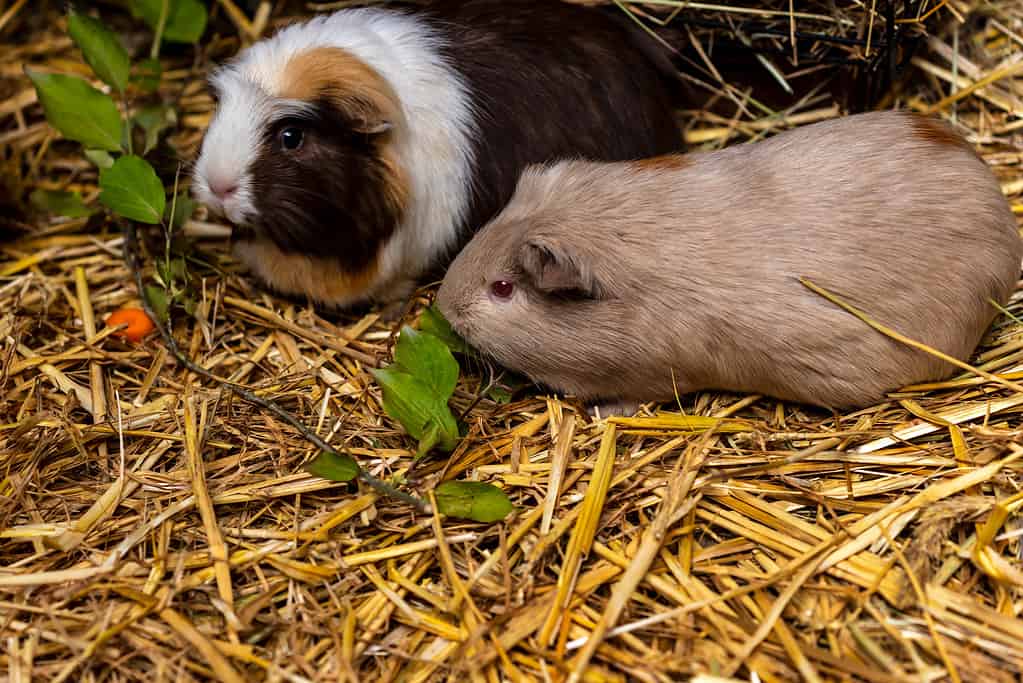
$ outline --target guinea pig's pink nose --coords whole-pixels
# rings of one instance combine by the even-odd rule
[[[219,179],[211,179],[209,185],[211,192],[219,199],[223,201],[236,192],[238,188],[237,182],[233,180],[217,178]]]

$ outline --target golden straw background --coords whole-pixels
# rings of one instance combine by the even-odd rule
[[[198,213],[186,228],[216,271],[204,270],[196,319],[177,314],[174,334],[187,354],[206,369],[275,399],[377,477],[403,482],[422,495],[446,479],[474,479],[502,486],[519,510],[493,526],[425,516],[362,487],[318,479],[301,470],[316,453],[292,428],[179,366],[154,336],[135,346],[112,336],[102,322],[115,308],[139,302],[115,224],[8,217],[19,236],[0,242],[0,681],[645,681],[1017,681],[1023,671],[1023,394],[1007,385],[1023,379],[1023,330],[1017,298],[997,320],[971,365],[1008,383],[965,372],[949,382],[909,388],[879,406],[838,416],[753,396],[705,393],[625,419],[592,421],[575,403],[537,395],[505,405],[479,396],[488,374],[475,366],[464,372],[452,404],[457,415],[468,408],[469,434],[454,453],[413,461],[415,445],[383,412],[369,365],[388,362],[394,331],[374,314],[332,320],[258,290],[229,258],[221,227]],[[928,32],[900,92],[884,104],[934,113],[957,123],[996,173],[1015,212],[1023,216],[1023,4],[1017,0],[922,2]],[[23,64],[91,76],[67,37],[61,2],[0,2],[0,176],[21,199],[35,188],[75,189],[91,200],[97,195],[95,168],[45,123]],[[161,93],[177,102],[180,124],[169,140],[183,160],[192,158],[211,112],[203,70],[298,12],[327,6],[266,2],[253,15],[228,0],[220,0],[200,51],[165,57]],[[713,77],[713,30],[693,30],[691,38],[707,58],[699,77],[744,106],[731,118],[706,111],[681,112],[694,146],[734,144],[841,114],[825,89],[772,114],[750,103],[745,84]],[[880,36],[882,2],[749,2],[745,6],[777,27]],[[742,18],[738,7],[689,3],[722,22]],[[148,33],[128,21],[126,43],[148,47]],[[676,2],[636,6],[636,10],[667,18]],[[411,324],[430,297],[426,288],[405,320]],[[786,75],[808,69],[773,61]],[[112,3],[97,3],[106,18],[116,16]]]

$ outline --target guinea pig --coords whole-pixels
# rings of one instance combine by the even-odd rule
[[[962,361],[970,356],[998,312],[989,300],[1005,304],[1019,280],[1023,247],[1015,219],[990,169],[961,136],[939,120],[897,110],[853,115],[783,132],[764,140],[713,151],[610,163],[571,159],[526,170],[510,202],[454,259],[437,293],[437,304],[456,332],[481,353],[547,387],[590,402],[623,408],[704,389],[756,394],[832,409],[856,408],[879,403],[887,392],[915,383],[946,378],[955,366],[892,339],[803,285],[800,277],[840,297],[881,323]]]
[[[426,275],[442,268],[462,244],[506,203],[522,170],[529,164],[558,159],[629,160],[682,150],[683,138],[676,116],[672,61],[627,21],[603,10],[565,3],[527,0],[456,0],[425,5],[349,8],[289,26],[251,46],[213,72],[210,79],[217,105],[195,163],[192,185],[197,199],[235,224],[234,251],[244,266],[273,291],[339,310],[358,304],[401,302]]]

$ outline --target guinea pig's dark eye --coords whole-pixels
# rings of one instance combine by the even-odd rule
[[[288,127],[281,131],[280,135],[281,143],[283,149],[291,151],[298,149],[302,143],[304,135],[302,129],[295,127]]]
[[[514,284],[511,282],[503,280],[499,280],[491,283],[491,291],[495,297],[502,299],[510,298],[514,290]]]

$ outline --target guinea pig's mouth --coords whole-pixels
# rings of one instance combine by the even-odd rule
[[[460,310],[449,302],[449,292],[446,287],[446,283],[442,283],[441,287],[437,292],[434,301],[434,305],[450,326],[454,332],[464,339],[464,330],[463,317]]]
[[[213,193],[206,180],[200,180],[193,185],[193,194],[198,203],[205,207],[209,216],[221,219],[230,224],[233,229],[243,227],[254,228],[252,217],[258,215],[252,203],[249,190],[243,188],[226,197],[220,197]]]
[[[231,215],[232,212],[226,211],[224,207],[211,203],[202,203],[206,207],[207,217],[225,222],[231,231],[230,239],[236,241],[255,240],[258,236],[258,230],[254,223],[245,219],[245,215]]]
[[[256,228],[254,221],[250,220],[249,215],[244,211],[240,209],[232,207],[226,207],[220,210],[220,214],[228,221],[234,230],[245,230],[254,231]]]
[[[475,352],[475,347],[468,340],[471,335],[471,326],[464,324],[465,317],[460,310],[449,305],[443,296],[439,291],[434,303],[458,339]]]
[[[458,338],[469,350],[469,354],[497,362],[497,357],[489,350],[485,347],[478,346],[476,342],[469,341],[473,338],[473,325],[465,323],[463,316],[449,316],[441,309],[452,331]]]

